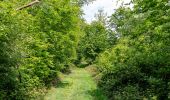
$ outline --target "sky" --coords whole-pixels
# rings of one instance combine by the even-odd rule
[[[114,9],[117,9],[119,6],[120,8],[121,2],[116,2],[119,0],[98,0],[94,1],[94,2],[87,5],[84,5],[82,8],[84,12],[84,16],[83,16],[89,24],[93,19],[94,21],[94,16],[98,11],[98,9],[103,9],[106,14],[107,12],[108,17],[109,16],[114,13]],[[130,2],[130,0],[122,0],[124,3],[125,4]]]

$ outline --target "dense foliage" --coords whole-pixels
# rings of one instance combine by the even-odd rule
[[[101,8],[101,10],[100,9],[96,15],[95,14],[96,20],[92,22],[90,23],[92,24],[86,24],[86,23],[82,25],[82,29],[83,33],[81,36],[80,40],[78,44],[77,52],[78,54],[78,58],[76,62],[76,64],[88,66],[87,65],[94,63],[97,56],[102,52],[111,47],[114,43],[116,39],[114,32],[113,33],[110,29],[106,28],[107,19],[107,15],[106,17],[105,14]]]
[[[78,46],[78,51],[79,55],[78,55],[80,62],[80,63],[84,61],[85,62],[88,64],[92,63],[94,61],[98,54],[105,50],[109,46],[109,42],[107,40],[107,31],[103,25],[101,23],[97,22],[93,22],[93,23],[90,24],[92,25],[86,25],[84,28],[84,35],[81,39]]]
[[[50,86],[51,84],[57,80],[57,72],[66,68],[72,60],[76,59],[76,48],[79,37],[80,31],[79,24],[81,23],[80,16],[80,8],[78,4],[72,4],[70,0],[63,0],[65,1],[57,0],[52,0],[49,2],[48,0],[44,0],[38,4],[34,6],[26,8],[20,11],[14,9],[27,3],[29,0],[23,0],[21,3],[20,0],[12,0],[8,1],[1,1],[0,6],[1,4],[0,19],[1,20],[0,27],[0,78],[1,82],[0,83],[0,99],[9,99],[16,100],[14,99],[20,100],[34,98],[44,93],[44,87]]]
[[[119,38],[115,45],[112,49],[107,50],[99,56],[98,61],[98,67],[101,72],[101,79],[99,82],[99,84],[110,98],[116,100],[127,100],[148,99],[152,99],[165,100],[170,99],[170,29],[170,14],[170,6],[168,6],[168,0],[134,0],[134,8],[130,9],[126,7],[122,7],[116,10],[116,12],[112,15],[110,20],[111,24],[110,24],[112,28],[114,28],[116,33],[118,34]]]
[[[95,0],[39,0],[40,2],[24,8],[21,10],[17,10],[17,8],[22,6],[33,0],[1,0],[0,5],[0,100],[29,100],[36,99],[45,93],[47,88],[48,88],[59,81],[58,72],[68,70],[70,65],[75,64],[79,67],[82,65],[96,64],[98,71],[98,84],[110,99],[111,100],[157,100],[166,100],[170,99],[170,4],[168,4],[168,0],[132,0],[134,7],[131,9],[125,6],[122,6],[115,11],[110,18],[108,23],[104,12],[101,9],[96,16],[96,20],[89,24],[85,23],[82,17],[82,13],[81,8],[83,4],[87,4]]]

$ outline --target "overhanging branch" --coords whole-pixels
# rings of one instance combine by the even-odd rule
[[[17,10],[21,10],[25,8],[30,7],[40,2],[39,0],[35,0],[35,1],[29,3],[16,9]]]

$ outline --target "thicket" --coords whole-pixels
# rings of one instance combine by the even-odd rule
[[[44,88],[51,86],[54,82],[58,80],[57,75],[58,71],[64,70],[68,68],[70,63],[76,58],[76,47],[78,42],[79,36],[81,33],[79,28],[81,21],[80,17],[81,13],[78,3],[73,3],[69,0],[44,0],[34,5],[24,9],[20,10],[15,9],[27,3],[32,0],[3,0],[0,4],[0,82],[0,100],[21,100],[37,98],[38,96],[43,94],[45,89]]]
[[[100,54],[97,60],[98,64],[98,69],[100,70],[101,80],[99,80],[99,86],[104,90],[111,100],[136,100],[141,99],[152,100],[166,100],[170,99],[170,7],[167,0],[133,0],[134,8],[132,9],[123,6],[116,10],[116,12],[111,16],[110,23],[110,27],[112,27],[118,35],[118,39],[115,44],[112,48],[105,51],[104,53]]]
[[[96,21],[94,21],[90,24],[85,23],[82,18],[81,6],[95,0],[44,0],[32,6],[30,6],[21,10],[15,10],[19,7],[27,3],[32,0],[1,0],[0,5],[0,100],[27,100],[34,99],[44,94],[46,89],[58,81],[57,73],[60,71],[64,71],[68,70],[71,63],[73,63],[79,66],[83,65],[96,64],[98,70],[100,71],[98,77],[98,84],[110,99],[111,100],[122,100],[153,99],[166,100],[170,99],[170,16],[170,5],[167,0],[132,0],[134,7],[131,9],[127,7],[123,6],[115,11],[108,22],[106,17],[102,11],[96,14]]]

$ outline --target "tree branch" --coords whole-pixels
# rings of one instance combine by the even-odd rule
[[[15,10],[21,10],[25,8],[33,6],[35,4],[39,3],[41,1],[38,0],[34,0],[36,1],[31,2],[26,5],[20,7]]]

